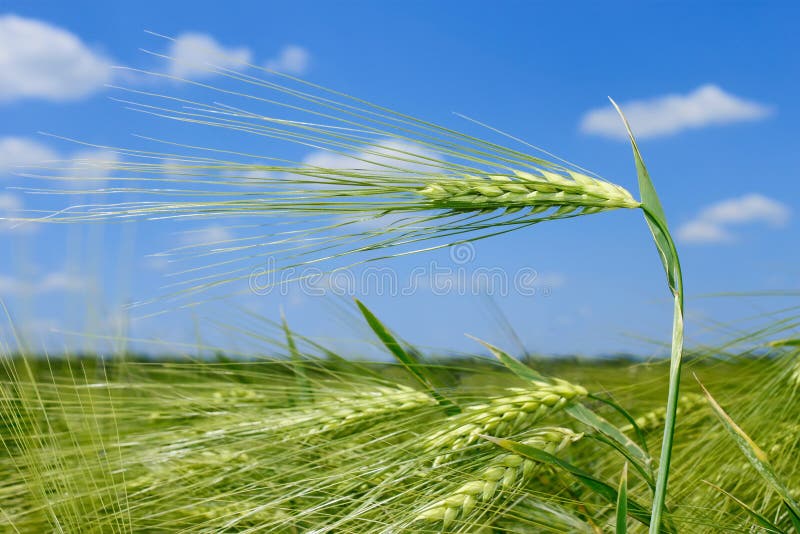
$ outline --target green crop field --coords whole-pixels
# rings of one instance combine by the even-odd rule
[[[647,530],[663,422],[667,365],[624,360],[594,361],[528,359],[526,368],[541,375],[518,376],[494,358],[414,359],[414,363],[371,363],[348,360],[289,331],[286,344],[274,347],[274,357],[239,361],[221,355],[196,362],[178,358],[155,361],[128,356],[48,358],[10,354],[3,362],[0,407],[4,452],[0,459],[3,530],[21,532],[251,532],[603,532],[626,527],[631,533]],[[792,522],[790,506],[800,484],[798,408],[800,353],[789,341],[780,347],[762,345],[740,355],[714,348],[692,353],[684,367],[664,532],[715,532],[790,531]],[[756,444],[741,448],[702,394],[695,375]],[[626,489],[627,510],[620,525],[619,486]],[[774,484],[793,489],[783,496]],[[767,465],[776,480],[763,476]]]

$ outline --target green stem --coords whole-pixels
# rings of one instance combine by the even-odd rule
[[[675,295],[671,356],[669,380],[669,387],[664,431],[656,483],[656,488],[651,517],[650,534],[658,534],[664,509],[675,427],[681,375],[683,335],[683,319],[682,300],[679,295]]]
[[[684,328],[683,318],[684,306],[682,273],[676,247],[665,223],[644,207],[646,217],[655,224],[665,237],[668,244],[673,266],[672,279],[670,286],[674,299],[674,309],[668,393],[664,431],[649,531],[652,534],[658,534],[660,530],[665,503],[676,420],[676,416],[680,385],[683,346]]]

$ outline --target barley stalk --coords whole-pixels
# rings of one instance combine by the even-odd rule
[[[481,434],[509,436],[529,428],[547,415],[553,414],[571,402],[586,395],[587,391],[582,387],[556,378],[553,384],[537,384],[537,389],[532,390],[516,388],[507,390],[513,394],[490,399],[488,403],[470,406],[465,411],[450,418],[444,428],[430,436],[425,443],[426,450],[439,452],[433,463],[434,467],[445,463],[456,453],[478,441]]]
[[[426,508],[416,517],[414,521],[441,521],[444,530],[459,517],[464,518],[474,511],[478,502],[489,503],[498,498],[501,492],[520,487],[532,478],[540,466],[537,462],[512,453],[506,453],[495,458],[472,480],[460,486],[447,497],[436,502]],[[579,434],[565,428],[543,428],[537,430],[534,436],[523,441],[524,443],[554,454],[581,438],[583,434]]]

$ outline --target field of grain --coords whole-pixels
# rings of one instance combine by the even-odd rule
[[[8,354],[3,362],[1,413],[4,446],[0,490],[3,530],[22,532],[200,532],[603,532],[620,528],[633,532],[647,531],[661,431],[665,421],[666,364],[626,361],[527,360],[531,376],[517,375],[492,357],[376,363],[356,362],[300,342],[290,333],[289,343],[274,348],[275,358],[238,361],[219,355],[215,359],[152,361],[129,356],[48,358]],[[782,347],[762,346],[739,356],[711,349],[694,353],[685,367],[664,532],[714,532],[791,531],[791,508],[728,433],[699,388],[695,375],[755,442],[792,498],[799,486],[797,348],[788,343]],[[619,528],[620,476],[628,505]]]

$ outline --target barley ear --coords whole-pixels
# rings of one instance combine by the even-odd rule
[[[562,175],[551,171],[539,170],[537,175],[531,172],[512,171],[513,176],[491,175],[487,177],[466,176],[462,178],[442,178],[436,182],[432,180],[417,191],[419,195],[427,199],[432,207],[460,211],[470,211],[490,209],[517,210],[529,207],[533,213],[543,212],[551,208],[555,209],[554,216],[561,216],[574,212],[591,213],[620,208],[637,208],[642,205],[628,191],[619,186],[572,171],[567,171]]]
[[[531,428],[546,416],[556,413],[572,403],[587,395],[586,388],[555,378],[551,384],[542,383],[533,385],[529,388],[510,388],[505,395],[491,398],[487,403],[469,406],[461,413],[449,417],[444,423],[445,427],[428,437],[422,446],[428,451],[436,454],[433,463],[434,468],[448,461],[454,456],[463,453],[465,449],[479,441],[482,434],[510,436]]]
[[[473,479],[461,485],[446,497],[437,501],[420,512],[414,520],[430,522],[441,521],[443,529],[447,529],[457,518],[465,519],[475,510],[478,504],[488,504],[494,502],[502,492],[511,491],[521,487],[533,477],[542,465],[534,461],[513,453],[505,453],[496,457]],[[523,442],[553,454],[557,453],[584,436],[565,428],[542,428],[536,430],[534,436]]]

